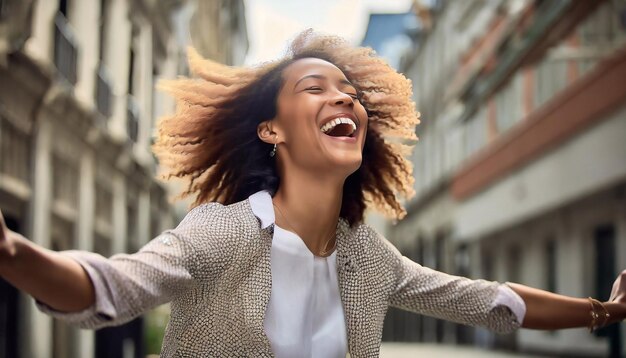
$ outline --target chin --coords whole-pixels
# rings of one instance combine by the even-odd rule
[[[339,159],[334,160],[334,167],[339,168],[347,175],[349,175],[353,173],[359,169],[362,163],[362,158],[359,154],[358,157],[350,158],[343,157]]]

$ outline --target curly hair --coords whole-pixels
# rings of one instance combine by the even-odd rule
[[[363,150],[361,166],[345,180],[340,215],[352,226],[362,221],[368,203],[390,218],[401,219],[407,214],[398,199],[399,194],[409,199],[414,195],[412,165],[406,158],[411,153],[416,136],[415,127],[419,122],[419,115],[412,100],[412,89],[410,80],[394,70],[370,48],[354,47],[339,37],[318,34],[308,29],[296,37],[291,43],[285,56],[279,60],[248,68],[229,67],[203,58],[191,47],[188,52],[190,72],[197,78],[182,78],[160,82],[159,88],[173,95],[176,100],[176,112],[159,120],[156,140],[152,148],[160,163],[161,179],[179,178],[186,181],[187,187],[176,198],[195,197],[192,207],[211,201],[216,201],[226,205],[243,200],[259,190],[268,190],[273,196],[281,183],[274,158],[269,156],[272,145],[261,141],[256,133],[258,124],[275,116],[277,98],[283,82],[282,73],[288,65],[299,59],[313,57],[328,61],[338,67],[360,92],[360,100],[368,113],[369,123]]]

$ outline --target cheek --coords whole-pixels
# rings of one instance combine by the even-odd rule
[[[302,96],[293,96],[279,99],[278,104],[278,115],[287,121],[294,121],[306,116],[307,112],[311,112],[310,108],[313,104],[308,101]]]
[[[284,100],[278,102],[277,113],[278,121],[281,125],[282,129],[289,133],[293,132],[294,128],[291,128],[298,122],[299,118],[298,119],[299,113],[298,106],[296,102],[292,100]]]
[[[310,113],[315,112],[312,110],[307,110],[307,104],[300,100],[292,98],[279,103],[277,115],[280,126],[289,140],[291,145],[303,145],[315,139],[308,127],[312,125],[313,121]]]
[[[355,113],[362,124],[367,124],[368,120],[368,117],[367,112],[365,108],[362,104],[359,104],[355,105]]]

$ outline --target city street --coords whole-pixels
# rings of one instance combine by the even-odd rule
[[[509,353],[498,351],[489,351],[474,347],[419,343],[382,343],[380,353],[380,358],[404,358],[427,357],[440,357],[445,358],[452,357],[475,358],[504,358],[508,357],[525,358],[531,358],[543,357],[538,355],[529,355]]]
[[[352,356],[488,358],[507,357],[626,358],[626,213],[626,0],[80,0],[0,0],[0,358],[120,358],[278,356],[343,356],[350,341]]]

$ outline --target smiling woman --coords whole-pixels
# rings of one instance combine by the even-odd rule
[[[550,329],[588,326],[593,330],[626,317],[626,270],[615,282],[610,302],[572,298],[511,283],[469,279],[426,268],[402,255],[390,242],[363,221],[364,209],[371,206],[400,219],[405,213],[396,195],[412,195],[412,168],[405,157],[411,147],[390,140],[416,140],[414,128],[419,121],[411,99],[411,83],[367,49],[351,47],[338,38],[305,32],[295,39],[286,58],[249,69],[230,68],[200,58],[193,50],[189,53],[191,69],[200,79],[181,79],[161,84],[178,99],[176,114],[161,120],[154,149],[165,169],[164,178],[178,177],[190,181],[182,195],[196,195],[195,206],[175,229],[164,231],[134,254],[118,254],[109,258],[79,250],[54,252],[38,246],[6,228],[0,214],[0,276],[33,296],[40,311],[83,328],[98,328],[126,323],[154,306],[171,301],[171,317],[163,341],[161,357],[346,357],[378,357],[384,319],[389,306],[469,325],[484,326],[499,333],[509,333],[520,327]]]
[[[307,30],[293,41],[285,58],[253,68],[233,68],[200,58],[192,48],[189,53],[191,70],[202,79],[184,79],[162,82],[160,87],[173,94],[179,101],[177,114],[161,120],[154,150],[165,170],[164,178],[178,177],[189,181],[189,186],[180,196],[195,196],[195,205],[214,200],[227,204],[242,200],[258,190],[268,190],[273,196],[278,190],[284,168],[307,166],[320,176],[330,168],[342,171],[343,197],[340,215],[353,224],[362,220],[367,203],[396,218],[402,218],[405,213],[396,195],[413,196],[413,180],[411,163],[404,157],[410,153],[411,146],[399,143],[403,140],[416,140],[415,127],[419,120],[412,101],[410,81],[390,67],[370,49],[353,47],[337,37],[317,35]],[[277,157],[268,156],[277,137]],[[275,132],[260,131],[257,137],[257,127],[266,125]],[[357,147],[340,147],[338,143],[354,143]],[[342,103],[322,108],[330,100]],[[401,139],[395,143],[387,141],[384,137]],[[342,120],[350,124],[331,126]],[[341,155],[346,162],[338,166]],[[335,137],[332,141],[320,132]],[[340,138],[346,134],[355,139]],[[356,131],[350,134],[350,125]]]

